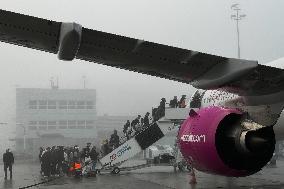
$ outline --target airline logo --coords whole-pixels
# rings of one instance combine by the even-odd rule
[[[123,145],[122,149],[120,149],[117,153],[117,157],[118,157],[122,156],[125,152],[130,150],[131,148],[128,144],[124,146]]]
[[[189,135],[182,135],[181,140],[185,142],[189,142],[200,143],[205,143],[206,141],[206,135],[194,135],[190,133]]]
[[[113,161],[117,159],[115,158],[122,156],[125,152],[130,150],[132,148],[127,144],[121,148],[118,152],[113,154],[110,156],[110,160]]]

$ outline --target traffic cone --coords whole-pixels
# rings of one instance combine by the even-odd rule
[[[197,183],[194,169],[193,167],[192,170],[189,175],[190,175],[190,177],[189,180],[190,178],[189,184],[196,184]]]

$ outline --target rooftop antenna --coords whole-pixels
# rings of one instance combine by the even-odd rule
[[[239,21],[243,19],[243,18],[247,16],[244,14],[239,14],[239,12],[241,9],[240,10],[239,5],[237,2],[236,4],[232,4],[231,7],[232,10],[235,11],[235,12],[236,13],[231,15],[231,19],[235,20],[236,21],[237,35],[237,39],[238,53],[238,57],[240,60],[240,49],[239,34],[240,33],[239,30]]]
[[[58,76],[57,79],[57,85],[55,85],[54,80],[53,76],[52,78],[51,76],[50,81],[51,85],[51,89],[58,89]]]
[[[59,80],[58,75],[56,78],[57,84],[56,88],[58,89],[59,87]]]
[[[54,89],[54,84],[53,77],[50,78],[51,89]]]

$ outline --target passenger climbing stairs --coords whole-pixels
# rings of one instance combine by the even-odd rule
[[[103,169],[112,170],[113,173],[119,173],[120,171],[119,166],[126,161],[132,158],[140,152],[144,150],[158,141],[162,138],[169,132],[177,127],[188,117],[190,109],[188,108],[166,108],[165,112],[165,116],[160,119],[141,131],[133,137],[128,140],[115,149],[110,153],[100,159],[99,164],[97,167],[99,169]],[[143,168],[143,166],[140,167]]]

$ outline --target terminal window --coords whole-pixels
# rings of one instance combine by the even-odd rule
[[[40,100],[39,103],[39,109],[47,109],[47,101],[45,100]]]
[[[84,123],[87,121],[83,120],[79,120],[81,121],[77,121],[77,128],[80,129],[84,129],[86,124]]]
[[[29,109],[37,109],[37,101],[35,100],[30,100],[29,103]]]
[[[76,129],[76,120],[69,120],[68,123],[68,128],[71,129]]]
[[[85,109],[85,101],[78,101],[77,104],[77,109]]]
[[[37,126],[29,126],[29,130],[37,130]]]
[[[47,130],[64,129],[93,129],[95,126],[95,121],[93,120],[66,120],[52,121],[48,120],[50,121],[29,121],[29,130],[38,130],[36,129],[43,130]]]
[[[74,101],[68,101],[68,109],[75,109],[76,107],[76,102]]]
[[[67,109],[67,101],[63,100],[59,101],[59,109]]]
[[[47,130],[47,127],[45,126],[39,126],[39,130]]]
[[[89,109],[93,109],[94,107],[94,102],[92,101],[87,101],[87,107],[85,108]]]
[[[56,109],[56,101],[54,100],[49,100],[48,103],[48,109]]]
[[[88,101],[78,100],[80,101],[72,100],[68,100],[70,101],[64,100],[30,100],[28,104],[29,109],[62,109],[60,110],[67,109],[94,109],[94,102],[92,101]]]

